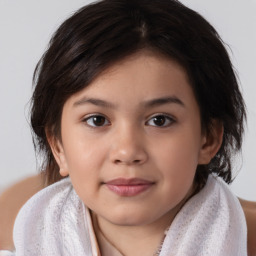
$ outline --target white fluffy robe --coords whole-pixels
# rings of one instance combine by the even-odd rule
[[[247,256],[247,228],[244,213],[238,200],[230,191],[227,185],[221,179],[210,176],[204,189],[188,201],[174,219],[165,239],[160,256]]]
[[[238,200],[229,190],[228,186],[218,178],[210,176],[206,185],[201,191],[187,202],[175,218],[164,240],[160,256],[247,256],[247,234],[245,218],[243,211]],[[20,212],[16,220],[14,231],[14,238],[16,250],[15,256],[95,256],[94,247],[91,242],[89,233],[88,216],[88,212],[74,190],[69,179],[66,179],[54,184],[39,192],[27,202]]]

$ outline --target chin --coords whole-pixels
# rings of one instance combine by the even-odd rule
[[[151,222],[152,220],[151,216],[149,216],[148,212],[144,213],[140,213],[137,211],[131,212],[124,211],[122,212],[114,213],[113,211],[110,217],[111,218],[106,218],[108,221],[115,225],[124,226],[139,226],[147,224]]]

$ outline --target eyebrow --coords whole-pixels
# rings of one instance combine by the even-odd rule
[[[74,106],[78,106],[86,104],[90,104],[102,107],[109,108],[113,108],[115,107],[114,104],[105,101],[100,99],[92,98],[83,97],[83,98],[77,101],[72,105]]]
[[[141,105],[146,108],[151,107],[155,107],[167,104],[177,104],[183,107],[185,107],[185,105],[180,99],[175,96],[169,96],[167,97],[163,97],[145,101],[142,102]],[[100,99],[83,97],[83,98],[77,101],[73,104],[74,107],[86,104],[91,104],[97,106],[108,108],[115,108],[115,105],[111,103]]]
[[[141,104],[145,106],[146,107],[154,107],[167,104],[177,104],[183,107],[185,107],[185,104],[180,99],[175,96],[171,96],[169,97],[170,96],[166,97],[158,98],[146,101]]]

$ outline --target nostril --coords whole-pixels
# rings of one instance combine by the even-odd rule
[[[129,164],[129,162],[134,164],[138,164],[142,161],[138,160],[134,160],[130,162],[131,161],[126,161],[122,160],[124,161],[117,159],[113,162],[116,164],[120,164],[124,163],[125,164]]]

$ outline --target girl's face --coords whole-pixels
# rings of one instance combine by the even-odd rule
[[[202,133],[199,108],[185,72],[182,67],[175,62],[149,52],[141,52],[119,62],[109,68],[99,76],[86,88],[69,98],[64,105],[61,124],[61,135],[62,141],[52,145],[53,151],[60,168],[60,172],[64,176],[69,174],[76,192],[83,201],[98,217],[103,222],[119,225],[133,226],[167,222],[171,221],[187,197],[193,192],[195,172],[198,164],[207,164],[213,155],[206,136]]]

